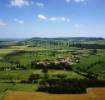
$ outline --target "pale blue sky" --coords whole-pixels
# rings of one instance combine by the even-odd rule
[[[10,38],[37,37],[79,37],[105,37],[105,0],[0,0],[0,38]]]

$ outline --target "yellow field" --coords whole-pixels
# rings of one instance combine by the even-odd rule
[[[36,93],[32,92],[9,92],[4,96],[4,100],[105,100],[105,88],[90,88],[88,89],[87,90],[87,94],[50,94],[46,93],[34,92]]]

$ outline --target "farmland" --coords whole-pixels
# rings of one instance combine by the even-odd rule
[[[40,91],[41,92],[46,92],[59,94],[74,93],[86,93],[86,89],[90,87],[105,87],[105,44],[104,46],[105,40],[102,38],[31,38],[33,39],[28,39],[16,41],[11,40],[9,43],[5,41],[6,42],[0,42],[0,94],[4,94],[8,91],[13,91],[36,92]]]
[[[76,99],[81,100],[81,99],[84,100],[104,100],[105,96],[104,94],[105,92],[105,88],[89,88],[88,87],[87,92],[86,94],[59,94],[61,95],[53,94],[44,93],[38,92],[40,93],[36,92],[35,93],[33,92],[19,92],[21,91],[15,92],[17,91],[13,92],[9,91],[5,97],[4,96],[4,100],[15,100],[13,99],[18,100],[54,100],[52,99],[57,100],[66,100],[64,99],[69,100],[78,100]]]

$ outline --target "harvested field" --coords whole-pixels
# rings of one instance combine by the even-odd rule
[[[88,89],[87,90],[87,94],[51,94],[45,93],[37,92],[33,93],[35,92],[9,92],[4,96],[4,100],[105,100],[105,88],[90,88]]]
[[[105,100],[105,88],[89,88],[88,90],[87,88],[87,93],[93,98],[95,99],[93,100]]]

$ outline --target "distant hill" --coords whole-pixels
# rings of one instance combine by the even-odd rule
[[[15,44],[19,45],[28,44],[28,45],[38,43],[47,43],[45,42],[49,43],[48,42],[50,43],[61,42],[65,43],[64,42],[66,43],[71,42],[82,43],[80,42],[85,43],[89,43],[89,44],[91,43],[96,44],[94,43],[98,44],[97,43],[101,44],[99,43],[104,44],[105,43],[105,39],[100,37],[96,38],[98,37],[91,37],[93,38],[89,37],[66,37],[62,38],[64,37],[51,38],[47,38],[33,37],[34,38],[24,39],[15,39],[17,38],[11,39],[0,39],[0,45],[11,45]]]
[[[36,40],[75,40],[82,41],[80,40],[90,41],[103,40],[105,40],[104,38],[98,37],[100,38],[92,37],[94,38],[88,37],[67,37],[61,38],[63,37],[59,37],[55,38],[32,38],[27,40],[33,40],[31,41]]]
[[[74,42],[87,42],[94,41],[92,42],[97,41],[105,41],[105,39],[103,38],[98,37],[100,38],[93,37],[95,38],[87,37],[69,37],[61,38],[63,37],[59,38],[61,37],[57,38],[44,38],[34,37],[32,38],[26,39],[19,42],[21,45],[21,43],[30,44],[30,43],[33,44],[31,43],[42,42],[65,42],[63,41],[68,42],[68,41],[71,42],[69,41]]]

